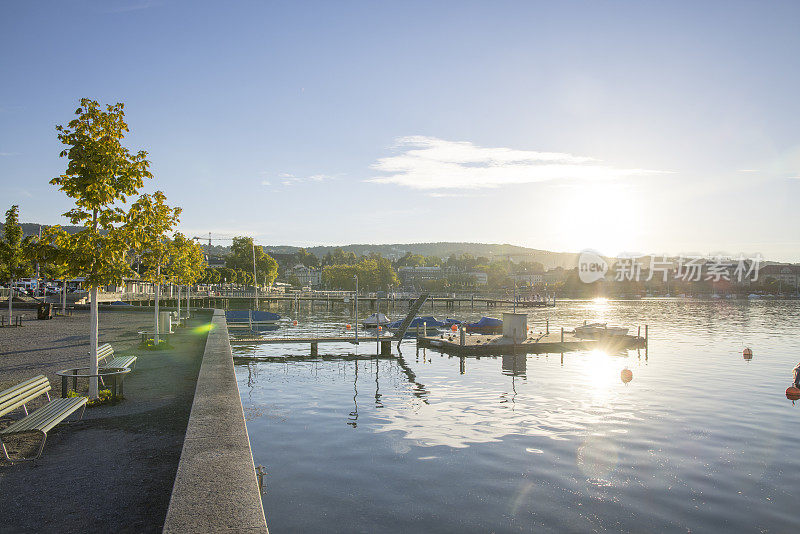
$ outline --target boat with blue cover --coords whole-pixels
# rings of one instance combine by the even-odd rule
[[[229,310],[225,312],[227,322],[229,329],[245,329],[253,331],[273,327],[282,317],[278,314],[266,311],[252,310]]]
[[[470,323],[466,325],[466,332],[485,334],[501,334],[503,327],[503,321],[499,319],[484,316],[478,321],[474,323]]]
[[[417,317],[412,320],[405,333],[408,334],[414,335],[418,332],[423,334],[423,329],[428,333],[436,333],[437,328],[443,328],[447,326],[444,322],[440,321],[432,316],[425,316],[423,317]],[[397,320],[387,325],[388,330],[397,330],[400,326],[403,320]]]

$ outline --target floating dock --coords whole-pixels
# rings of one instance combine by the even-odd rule
[[[441,334],[434,336],[420,336],[417,340],[417,346],[421,348],[429,348],[446,353],[464,356],[477,355],[562,353],[571,351],[600,349],[614,351],[643,348],[647,348],[647,338],[627,335],[623,336],[609,336],[597,339],[581,339],[570,333],[552,333],[534,334],[525,340],[515,341],[502,335],[467,335],[462,338],[457,334]]]

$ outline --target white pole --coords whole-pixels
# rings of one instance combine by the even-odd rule
[[[255,308],[257,311],[258,307],[258,298],[257,279],[256,262],[254,241],[252,242],[253,246],[252,249],[253,259],[254,281]]]
[[[157,348],[159,344],[159,311],[160,289],[160,283],[156,282],[155,287],[155,304],[154,308],[155,312],[154,317],[154,344]],[[160,264],[157,268],[157,281],[160,277]]]
[[[89,367],[91,375],[98,375],[98,368],[97,355],[99,331],[98,302],[98,288],[93,286],[90,290],[90,358]],[[93,399],[99,397],[98,377],[94,376],[89,379],[89,398]]]
[[[357,275],[354,275],[355,283],[355,339],[355,343],[358,344],[358,328],[359,324],[358,315],[358,280]]]

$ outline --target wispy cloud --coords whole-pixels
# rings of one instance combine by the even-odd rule
[[[303,183],[314,182],[321,182],[334,179],[335,175],[321,174],[322,173],[305,176],[299,176],[289,173],[280,173],[277,177],[280,184],[284,186],[292,186]],[[271,185],[271,183],[267,180],[262,180],[262,185]]]
[[[745,173],[755,173],[760,171],[757,169],[740,169],[736,172]]]
[[[618,179],[624,177],[659,174],[665,171],[630,168],[617,168],[592,158],[565,153],[518,150],[504,147],[490,148],[477,146],[470,142],[457,142],[423,136],[409,136],[398,139],[394,148],[399,154],[379,159],[371,168],[385,174],[365,180],[374,183],[395,184],[416,189],[428,190],[461,188],[466,189],[492,188],[510,184],[520,184],[569,179],[588,180]]]

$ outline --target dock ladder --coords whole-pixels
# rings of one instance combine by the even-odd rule
[[[409,326],[430,294],[426,293],[422,293],[410,307],[408,314],[394,334],[394,337],[400,344]]]

